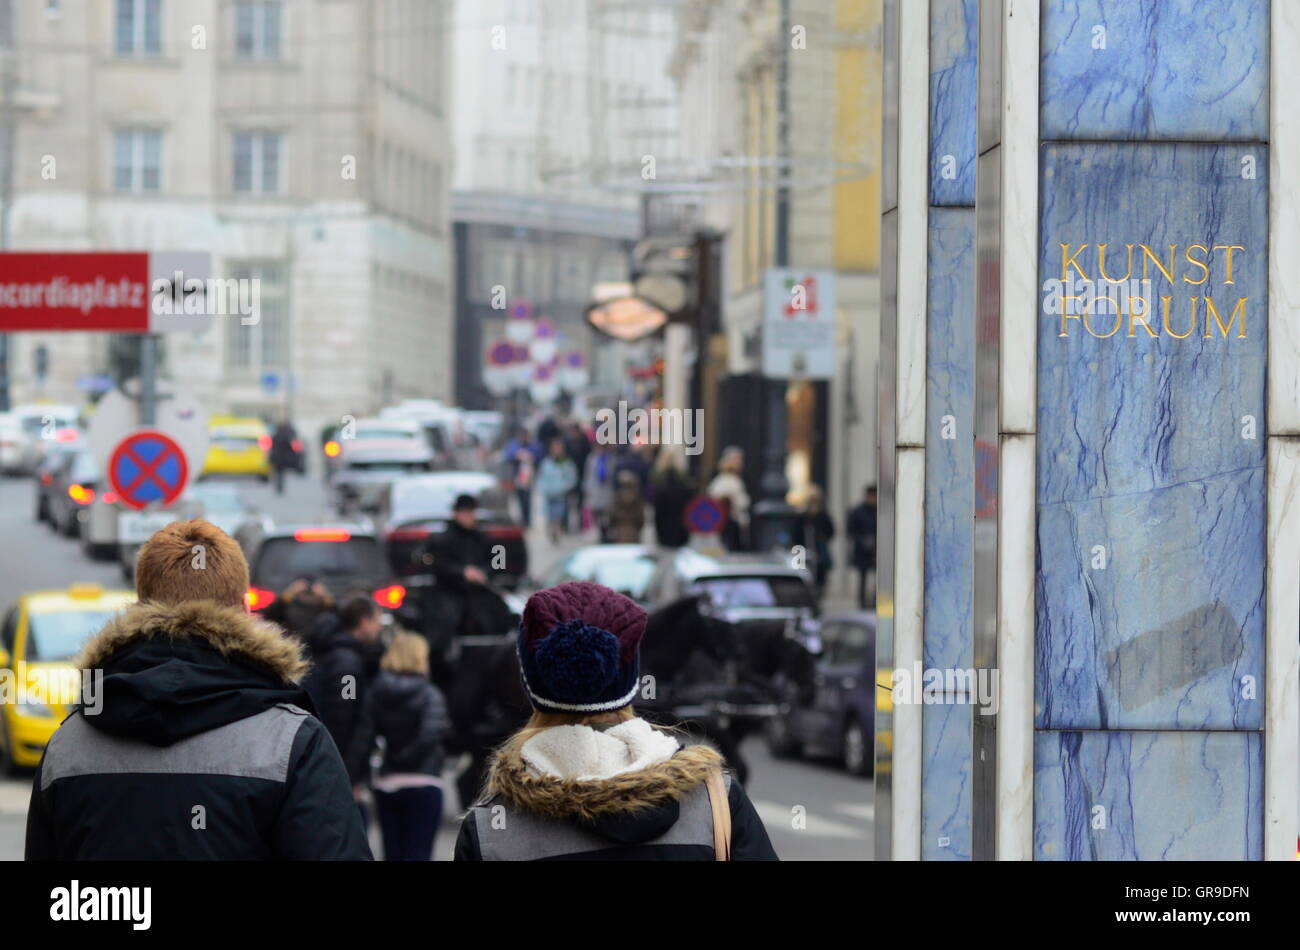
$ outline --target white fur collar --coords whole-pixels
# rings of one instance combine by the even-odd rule
[[[548,776],[566,780],[596,781],[639,770],[667,761],[679,748],[678,742],[670,736],[654,728],[643,719],[635,718],[602,731],[583,725],[556,726],[547,729],[527,741],[520,752],[530,774]]]

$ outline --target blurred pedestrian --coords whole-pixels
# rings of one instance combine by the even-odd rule
[[[273,470],[275,491],[278,496],[283,494],[285,471],[299,468],[299,453],[301,446],[293,426],[286,420],[279,423],[272,436],[269,456],[269,460]]]
[[[588,527],[584,522],[584,503],[586,462],[591,453],[591,441],[579,422],[570,423],[565,439],[566,453],[574,463],[577,481],[569,496],[570,506],[570,516],[567,523],[570,531],[580,533]]]
[[[279,625],[306,644],[311,629],[319,617],[334,608],[335,602],[328,590],[321,582],[311,575],[303,575],[295,579],[280,592],[275,599],[262,612],[262,618]]]
[[[793,543],[803,548],[808,568],[813,575],[816,592],[819,600],[824,593],[826,581],[833,564],[830,542],[835,534],[835,528],[832,520],[824,508],[824,493],[820,486],[812,485],[808,490],[805,503],[793,522]]]
[[[852,542],[852,562],[858,573],[858,606],[865,611],[874,605],[875,595],[874,575],[876,570],[877,498],[876,486],[868,484],[865,489],[863,500],[849,511],[846,526],[846,530]]]
[[[625,471],[618,474],[615,492],[609,511],[610,539],[611,543],[640,543],[645,523],[645,500],[636,476],[632,472]]]
[[[536,480],[538,492],[542,500],[546,515],[548,535],[552,544],[558,544],[567,513],[569,494],[577,483],[576,467],[566,453],[564,441],[557,437],[550,442],[548,454],[539,467]]]
[[[745,550],[748,535],[750,498],[743,479],[744,455],[740,448],[732,446],[723,450],[718,463],[718,472],[706,489],[705,494],[724,503],[728,517],[721,534],[722,544],[730,551]]]
[[[597,441],[587,459],[584,482],[586,503],[598,532],[601,543],[607,542],[609,536],[608,513],[613,500],[614,490],[614,458],[607,445]]]
[[[384,654],[379,673],[368,692],[357,727],[349,743],[347,756],[350,775],[364,775],[377,738],[383,738],[383,754],[377,774],[370,782],[383,840],[385,861],[431,861],[443,809],[442,771],[445,757],[444,744],[450,725],[446,702],[440,690],[430,683],[428,644],[421,636],[399,631]],[[359,784],[353,792],[359,798],[362,790]]]
[[[308,633],[308,643],[314,666],[302,684],[311,697],[317,713],[340,752],[347,751],[361,714],[361,709],[371,676],[368,670],[368,654],[378,643],[383,627],[381,610],[369,593],[353,592],[344,597],[337,612],[331,611],[322,615]],[[364,774],[349,773],[353,786],[364,780]]]
[[[520,507],[522,525],[527,530],[531,525],[532,512],[531,499],[536,461],[539,453],[536,447],[528,438],[527,430],[521,426],[514,437],[506,445],[503,451],[503,457],[509,467],[511,483]]]
[[[651,482],[655,529],[657,542],[661,547],[678,548],[685,546],[689,541],[689,533],[685,524],[685,510],[693,494],[693,487],[686,473],[677,446],[666,445],[661,448],[651,475]]]
[[[84,646],[74,665],[103,675],[97,699],[75,707],[52,736],[36,773],[27,818],[27,860],[369,860],[371,856],[342,760],[324,725],[307,711],[312,702],[299,684],[308,668],[300,643],[248,611],[249,568],[237,543],[209,522],[193,520],[172,523],[149,538],[139,552],[136,571],[137,602],[115,617]],[[193,569],[197,550],[204,551],[203,570]]]
[[[639,647],[646,625],[645,610],[628,598],[593,582],[571,582],[542,590],[529,597],[520,626],[518,652],[522,677],[534,711],[528,723],[501,747],[491,764],[486,791],[465,816],[456,845],[455,860],[529,860],[573,858],[615,860],[776,860],[776,855],[758,813],[715,749],[705,745],[684,745],[679,738],[636,716],[630,703],[640,688]]]

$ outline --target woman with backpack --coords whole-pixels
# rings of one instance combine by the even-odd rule
[[[490,766],[486,790],[464,819],[456,847],[456,860],[531,860],[573,858],[611,860],[777,860],[768,835],[749,798],[724,767],[723,757],[709,745],[685,744],[676,733],[657,728],[635,714],[630,703],[640,690],[639,645],[646,626],[646,612],[631,599],[592,582],[569,582],[536,592],[524,607],[517,647],[523,683],[533,708],[532,718],[498,750]]]

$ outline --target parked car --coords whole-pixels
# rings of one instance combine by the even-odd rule
[[[840,760],[848,771],[856,775],[871,775],[874,766],[875,656],[876,619],[872,612],[855,612],[824,617],[820,627],[821,649],[817,658],[814,690],[811,696],[801,701],[792,689],[780,715],[767,720],[765,732],[769,748],[773,756],[786,758],[801,755],[826,755]]]
[[[16,469],[20,473],[32,473],[38,465],[49,443],[57,440],[61,434],[71,431],[79,433],[81,429],[80,413],[75,406],[46,404],[29,404],[16,407],[9,415],[18,420],[19,428]]]
[[[265,423],[258,419],[227,416],[213,416],[209,422],[209,446],[199,478],[215,476],[251,476],[267,482],[271,475],[269,453],[271,446],[271,435]]]
[[[35,467],[35,502],[34,519],[38,522],[51,523],[50,500],[56,489],[54,485],[56,471],[64,464],[69,456],[85,449],[85,443],[78,431],[73,429],[65,429],[58,432],[55,439],[45,442],[42,447],[43,450]]]
[[[430,562],[421,560],[421,555],[431,538],[445,531],[452,517],[452,507],[458,494],[470,494],[478,499],[477,519],[480,527],[494,542],[502,544],[505,567],[494,575],[494,581],[509,589],[516,588],[528,572],[528,555],[523,528],[511,514],[507,500],[496,478],[488,473],[469,471],[454,471],[414,475],[396,479],[390,488],[385,536],[389,559],[394,571],[401,575],[421,575],[430,573]]]
[[[389,489],[394,480],[403,476],[431,472],[434,464],[434,455],[417,431],[417,438],[359,438],[345,441],[339,464],[329,483],[335,508],[341,515],[354,511],[378,512],[388,503]]]
[[[574,550],[557,561],[541,580],[540,587],[548,587],[571,581],[592,581],[614,589],[635,600],[644,602],[648,585],[657,567],[653,548],[639,544],[600,544],[582,547]]]
[[[309,577],[321,582],[336,601],[353,588],[369,591],[380,606],[392,611],[401,610],[406,598],[406,587],[396,580],[384,555],[380,538],[369,523],[343,523],[266,526],[256,521],[249,521],[236,533],[250,566],[249,609],[263,611],[294,579]]]
[[[99,467],[85,447],[62,456],[59,465],[53,470],[47,502],[49,523],[57,532],[68,537],[78,537],[83,519],[82,510],[91,509],[100,498],[100,487],[101,475]]]
[[[705,594],[712,615],[747,629],[781,630],[815,651],[818,608],[810,574],[780,559],[748,555],[706,556],[688,547],[657,554],[659,563],[646,587],[645,599],[653,607],[661,607],[695,594]]]

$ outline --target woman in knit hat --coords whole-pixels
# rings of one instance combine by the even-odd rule
[[[493,761],[483,796],[466,815],[456,847],[456,860],[606,859],[611,860],[773,860],[777,859],[763,824],[740,785],[724,770],[722,757],[708,745],[687,745],[635,715],[630,704],[640,688],[639,645],[647,623],[644,610],[632,600],[594,582],[570,582],[536,592],[525,605],[517,646],[523,683],[534,710],[529,722],[503,745]]]

